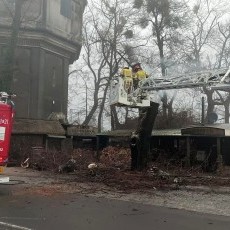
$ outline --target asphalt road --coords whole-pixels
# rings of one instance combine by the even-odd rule
[[[83,195],[72,195],[60,194],[53,196],[22,196],[0,195],[0,229],[18,229],[27,230],[31,229],[52,230],[52,229],[59,230],[114,230],[144,230],[151,229],[164,230],[188,230],[192,229],[201,230],[229,230],[230,222],[230,218],[221,216],[209,215],[181,210],[172,209],[141,204],[137,203],[85,196]]]

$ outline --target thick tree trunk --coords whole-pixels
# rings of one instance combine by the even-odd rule
[[[229,109],[229,103],[225,103],[227,104],[224,104],[225,112],[225,123],[229,124],[229,118],[230,114]]]
[[[207,112],[205,120],[206,123],[208,123],[208,115],[212,113],[214,110],[215,105],[213,100],[213,96],[214,90],[209,90],[205,87],[203,87],[204,93],[206,94],[207,98],[208,107],[207,108]]]
[[[89,125],[89,123],[93,117],[95,113],[98,108],[98,97],[99,89],[99,85],[97,85],[99,84],[95,85],[95,89],[93,98],[93,102],[94,102],[90,110],[90,111],[85,118],[85,119],[82,124],[83,125]]]
[[[105,105],[106,97],[109,86],[109,83],[105,88],[103,95],[103,97],[100,107],[98,118],[98,130],[99,134],[101,132],[103,127],[102,126],[102,117]]]
[[[116,110],[116,106],[112,105],[110,106],[111,114],[111,130],[116,130],[119,125],[120,125]]]
[[[137,130],[132,134],[130,142],[131,154],[131,169],[134,170],[142,170],[146,168],[148,163],[150,148],[150,143],[153,126],[157,115],[158,111],[159,104],[157,103],[151,102],[151,103],[150,107],[146,108],[140,109],[140,113]]]

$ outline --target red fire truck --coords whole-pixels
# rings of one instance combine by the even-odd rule
[[[2,175],[1,174],[3,174],[4,168],[7,164],[9,156],[10,138],[11,140],[12,125],[15,112],[14,108],[14,104],[12,100],[11,99],[13,95],[8,95],[8,94],[4,92],[0,92],[0,182],[8,182],[9,178]]]

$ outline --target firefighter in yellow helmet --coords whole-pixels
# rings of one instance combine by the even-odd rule
[[[148,78],[148,74],[143,70],[140,64],[141,63],[137,63],[133,65],[132,64],[133,80],[133,86],[135,90],[138,86],[139,81],[143,80],[147,78]]]
[[[128,67],[125,67],[122,69],[120,74],[124,81],[124,88],[127,93],[130,94],[132,90],[133,84],[132,70]]]

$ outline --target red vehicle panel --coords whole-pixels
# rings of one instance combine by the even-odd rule
[[[14,114],[14,110],[12,105],[0,102],[0,166],[5,165],[7,164],[9,153],[10,141],[12,129],[13,118]]]

